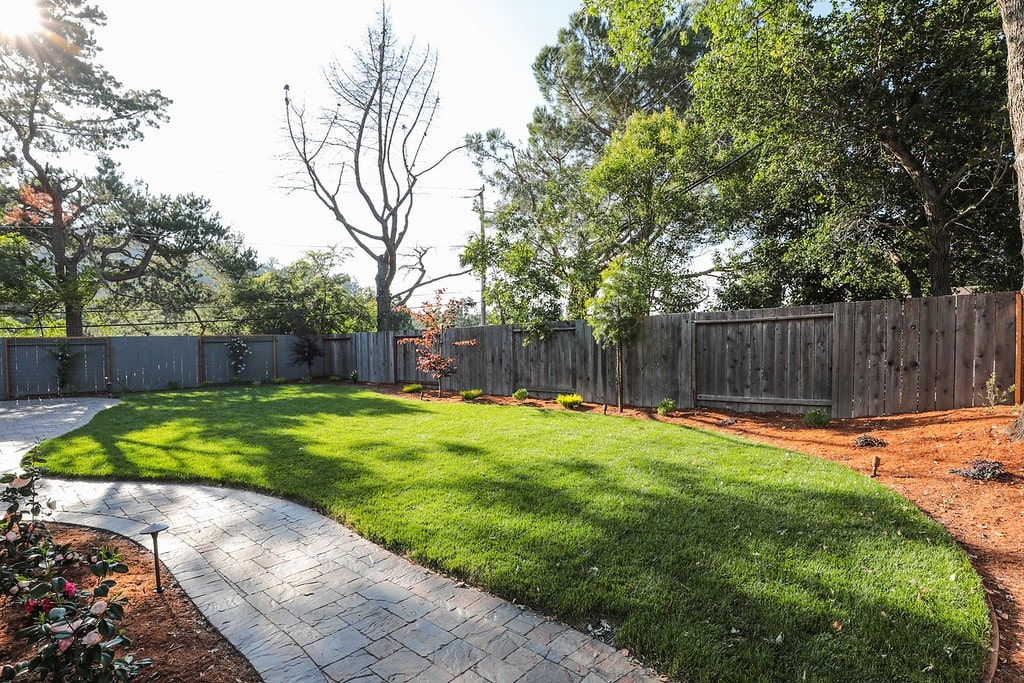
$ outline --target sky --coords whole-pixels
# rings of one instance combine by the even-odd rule
[[[147,132],[145,140],[113,154],[127,177],[142,179],[153,193],[195,193],[209,198],[225,223],[243,235],[264,261],[292,262],[308,249],[351,245],[341,227],[311,193],[287,190],[295,166],[281,157],[289,150],[284,130],[283,85],[289,84],[292,98],[311,109],[329,103],[322,69],[334,59],[347,61],[351,48],[359,45],[381,5],[349,0],[292,0],[270,3],[205,0],[148,1],[132,0],[93,0],[107,14],[107,25],[98,31],[99,61],[128,88],[158,89],[172,100],[169,122]],[[553,44],[580,0],[392,0],[390,8],[394,28],[401,40],[429,45],[439,53],[438,88],[442,108],[429,137],[437,150],[459,146],[466,134],[502,127],[514,139],[524,139],[533,109],[543,102],[532,75],[532,62],[543,45]],[[458,246],[480,228],[471,197],[483,184],[468,156],[460,151],[436,171],[424,177],[406,247],[416,244],[433,247],[428,264],[431,276],[458,271]],[[372,287],[375,267],[365,254],[356,250],[343,268],[364,286]],[[479,283],[470,275],[442,282],[450,296],[479,298]],[[431,297],[431,286],[414,296],[412,304]],[[485,195],[485,207],[497,198]]]

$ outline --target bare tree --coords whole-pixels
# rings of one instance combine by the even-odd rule
[[[427,279],[422,249],[413,254],[411,263],[401,266],[399,251],[409,232],[417,182],[462,146],[448,150],[435,159],[424,161],[426,139],[440,104],[434,86],[438,55],[429,46],[419,51],[413,43],[401,44],[396,39],[387,10],[382,8],[376,25],[368,28],[363,46],[352,50],[352,65],[346,68],[336,60],[325,69],[325,80],[330,91],[337,100],[337,106],[312,117],[292,100],[285,84],[286,128],[307,187],[343,227],[358,247],[377,263],[375,281],[378,330],[392,329],[392,308],[406,304],[415,289],[461,273]],[[395,296],[391,293],[394,280],[400,269],[417,271],[414,286]],[[348,189],[346,173],[350,175],[359,199],[344,195]]]

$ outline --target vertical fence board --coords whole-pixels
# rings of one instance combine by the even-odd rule
[[[983,400],[985,383],[990,379],[995,371],[995,339],[993,334],[996,323],[995,294],[984,294],[975,297],[975,331],[972,362],[973,361],[971,405],[977,406],[983,404]]]
[[[892,412],[897,414],[915,412],[918,404],[918,383],[920,367],[921,339],[920,329],[921,321],[921,298],[906,300],[903,305],[903,322],[899,350],[897,383],[892,388],[898,397],[892,407]]]
[[[974,347],[976,324],[975,297],[957,296],[955,302],[956,344],[954,350],[954,360],[950,369],[954,371],[953,392],[953,403],[950,408],[973,405],[974,369]]]
[[[935,410],[946,410],[955,407],[955,371],[957,346],[957,315],[956,296],[938,297],[935,313],[934,330],[935,359],[932,369],[932,374],[927,379],[934,388],[935,398]]]
[[[1016,367],[1015,331],[1016,327],[1016,310],[1017,292],[1002,292],[995,294],[994,302],[995,314],[995,321],[992,334],[994,342],[993,351],[993,365],[992,370],[995,374],[997,387],[1002,392],[1008,392],[1004,402],[1013,402],[1014,392],[1008,391],[1009,387],[1015,383]]]

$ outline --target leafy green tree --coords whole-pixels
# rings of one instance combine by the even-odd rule
[[[300,334],[309,332],[323,334],[372,330],[375,321],[374,296],[372,291],[359,287],[351,277],[338,271],[346,255],[342,250],[312,250],[293,263],[240,281],[233,297],[243,327],[250,333]]]
[[[587,302],[597,290],[602,269],[621,251],[622,213],[615,215],[616,194],[599,192],[588,176],[617,130],[621,130],[634,112],[657,112],[673,106],[685,111],[690,97],[685,75],[704,42],[690,31],[687,13],[682,11],[656,27],[655,58],[641,68],[624,68],[614,62],[607,41],[608,24],[584,13],[574,14],[569,26],[559,32],[557,44],[543,49],[534,64],[534,73],[546,103],[535,111],[526,143],[514,144],[500,130],[469,137],[468,146],[484,178],[501,196],[489,218],[490,234],[485,242],[475,238],[463,254],[464,263],[486,270],[489,285],[485,297],[500,321],[525,325],[540,334],[544,321],[565,317],[584,317]]]
[[[649,308],[648,298],[642,280],[638,275],[642,270],[623,256],[619,256],[602,273],[602,281],[596,296],[589,302],[586,320],[593,329],[596,341],[603,347],[614,345],[616,352],[617,409],[621,414],[623,401],[624,349],[636,342],[640,335],[642,321]]]
[[[23,328],[49,326],[48,312],[58,303],[43,285],[48,273],[44,265],[33,253],[29,242],[20,236],[0,234],[0,312],[3,316],[5,330],[0,330],[0,334],[9,335]]]
[[[1003,113],[1006,66],[998,15],[992,4],[975,0],[901,0],[894,2],[866,0],[837,4],[824,13],[809,2],[746,2],[715,0],[704,6],[697,20],[711,34],[711,49],[701,59],[693,75],[695,110],[716,137],[737,151],[761,145],[759,160],[742,183],[719,181],[718,192],[749,191],[762,200],[789,178],[798,178],[807,190],[804,200],[820,217],[813,228],[829,228],[832,242],[865,246],[874,253],[884,254],[907,279],[906,288],[914,295],[949,293],[955,284],[990,286],[1007,278],[980,280],[982,274],[994,275],[992,252],[1002,257],[1020,244],[997,217],[1005,217],[1012,204],[1012,180],[1008,172],[1011,147]],[[587,6],[610,14],[623,59],[646,59],[640,21],[653,22],[672,3],[593,0]],[[764,202],[747,204],[746,222],[755,241],[768,233],[780,238],[784,231],[763,221]],[[790,231],[790,239],[798,245],[804,233]],[[976,249],[981,235],[989,248]]]
[[[91,328],[103,334],[124,334],[126,330],[144,334],[235,334],[238,330],[238,316],[233,297],[235,291],[256,274],[258,266],[255,252],[244,245],[240,236],[231,233],[188,258],[159,262],[140,278],[114,283],[108,283],[87,308]]]
[[[68,335],[74,335],[76,320],[84,326],[85,307],[98,298],[110,312],[122,314],[131,325],[134,309],[150,310],[153,305],[164,306],[172,300],[187,301],[189,290],[201,289],[203,273],[195,268],[195,261],[205,258],[207,265],[237,260],[243,263],[254,263],[251,251],[244,250],[238,237],[223,225],[207,199],[195,195],[153,196],[142,183],[126,183],[116,165],[103,159],[96,174],[84,179],[81,189],[68,196],[70,202],[62,209],[54,206],[50,195],[24,184],[17,204],[8,210],[0,227],[0,233],[19,236],[52,266],[54,225],[62,223],[66,230],[60,237],[69,239],[62,248],[63,278],[52,273],[40,281],[53,299],[74,309],[67,325]],[[110,317],[101,314],[96,322],[111,323]]]
[[[697,278],[705,273],[692,272],[691,261],[694,250],[708,242],[713,234],[698,188],[702,182],[695,170],[705,166],[701,128],[678,117],[671,108],[660,112],[634,114],[621,130],[615,132],[588,175],[589,189],[614,228],[612,244],[630,250],[632,267],[636,269],[650,309],[665,312],[691,309],[704,294]]]
[[[0,36],[0,134],[5,152],[5,167],[16,175],[16,184],[25,188],[23,209],[38,212],[38,223],[16,223],[13,229],[45,252],[53,273],[51,289],[60,295],[68,335],[83,335],[83,307],[94,291],[99,274],[86,272],[97,264],[87,264],[87,257],[99,259],[100,266],[117,262],[113,272],[125,279],[144,271],[163,242],[164,234],[143,229],[129,234],[130,239],[124,244],[125,233],[108,234],[104,222],[86,219],[102,201],[95,193],[110,175],[102,172],[92,180],[56,165],[69,151],[100,153],[142,138],[143,130],[166,119],[165,110],[170,101],[155,90],[146,91],[127,89],[97,62],[99,50],[93,31],[105,23],[105,14],[84,0],[39,0],[43,29],[28,36]],[[136,262],[130,267],[116,257],[126,251]]]

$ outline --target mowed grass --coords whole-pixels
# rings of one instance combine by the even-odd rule
[[[132,396],[75,432],[39,446],[35,456],[57,476],[210,481],[263,490],[313,505],[382,545],[580,627],[604,619],[618,628],[614,640],[681,681],[976,681],[983,667],[989,635],[986,604],[979,579],[950,535],[905,500],[863,476],[829,462],[739,440],[662,423],[533,408],[415,401],[351,387],[295,385],[235,388]]]

